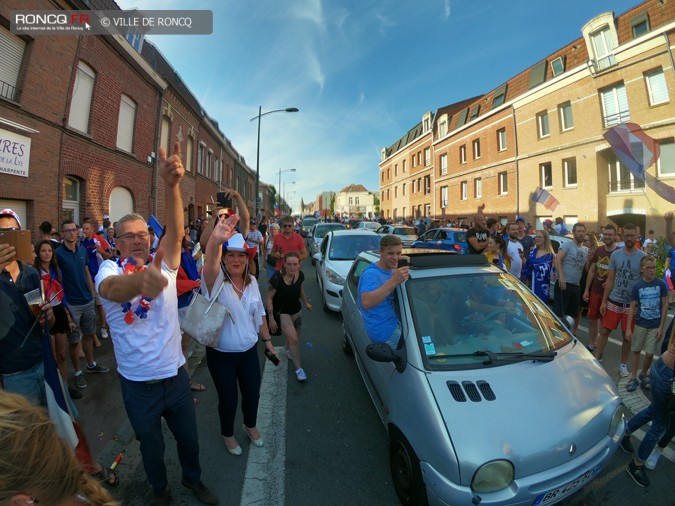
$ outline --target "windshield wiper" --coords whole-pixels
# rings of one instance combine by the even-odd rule
[[[497,353],[490,351],[477,351],[472,354],[475,356],[484,356],[488,358],[482,364],[489,365],[498,362],[515,362],[529,360],[545,362],[553,361],[554,357],[558,355],[556,351],[532,353],[515,352],[507,353]]]

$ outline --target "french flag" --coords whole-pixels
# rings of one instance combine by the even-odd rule
[[[543,204],[545,208],[551,211],[555,211],[559,204],[559,201],[549,192],[541,187],[537,187],[533,193],[531,199],[534,202],[538,203]]]
[[[46,324],[42,340],[45,381],[45,390],[49,417],[61,437],[73,448],[76,458],[86,472],[90,473],[94,471],[94,462],[89,451],[87,442],[73,414],[74,407],[66,391],[55,361],[52,351],[48,326]]]

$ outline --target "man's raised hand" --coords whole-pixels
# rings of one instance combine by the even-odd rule
[[[180,143],[176,142],[174,146],[174,152],[168,159],[166,156],[166,152],[163,147],[159,147],[159,174],[169,186],[176,186],[185,174],[185,170],[181,161],[181,154]]]
[[[161,250],[156,253],[154,258],[148,267],[143,273],[143,278],[141,291],[141,295],[150,298],[154,298],[160,295],[163,290],[168,284],[168,280],[161,273],[161,265],[163,258],[163,253]]]

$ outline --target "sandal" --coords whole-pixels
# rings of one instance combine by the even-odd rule
[[[101,470],[97,472],[89,474],[90,476],[99,480],[102,484],[107,485],[111,487],[115,487],[119,485],[120,481],[118,477],[115,472],[99,464],[101,466]]]
[[[203,392],[207,390],[207,387],[204,385],[199,383],[193,382],[191,382],[190,385],[191,390],[194,391],[199,392]]]

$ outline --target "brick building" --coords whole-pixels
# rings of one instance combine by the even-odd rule
[[[383,215],[389,218],[415,218],[422,215],[452,219],[470,217],[481,204],[486,203],[486,213],[505,222],[520,214],[538,227],[544,219],[562,216],[569,225],[577,221],[587,222],[593,228],[609,219],[620,225],[628,221],[663,232],[663,213],[673,208],[672,204],[661,198],[640,180],[636,180],[614,154],[602,135],[610,126],[629,121],[640,124],[647,134],[660,141],[661,160],[647,172],[670,186],[675,186],[675,115],[672,101],[675,94],[674,44],[675,40],[675,5],[671,2],[649,0],[618,16],[611,12],[599,14],[581,28],[582,36],[484,95],[437,110],[431,117],[431,133],[425,126],[430,114],[425,114],[422,122],[391,147],[383,150],[379,167]],[[554,213],[531,201],[530,196],[537,186],[547,188],[561,203]],[[404,165],[421,159],[420,176],[412,177]]]
[[[160,145],[171,154],[175,141],[180,143],[187,174],[182,185],[187,220],[192,221],[210,211],[216,192],[234,187],[244,198],[251,210],[254,206],[255,173],[196,99],[170,64],[152,44],[143,40],[143,33],[131,32],[125,36],[15,36],[10,31],[10,11],[18,9],[88,9],[93,2],[96,9],[119,9],[113,0],[83,1],[10,0],[0,5],[0,138],[6,152],[0,154],[0,207],[11,207],[21,214],[25,227],[35,229],[45,218],[57,226],[66,218],[80,223],[85,216],[99,221],[105,213],[114,220],[133,210],[147,216],[154,213],[161,222],[164,214],[164,195],[156,171]],[[262,200],[271,206],[271,192],[266,184],[261,184]]]

